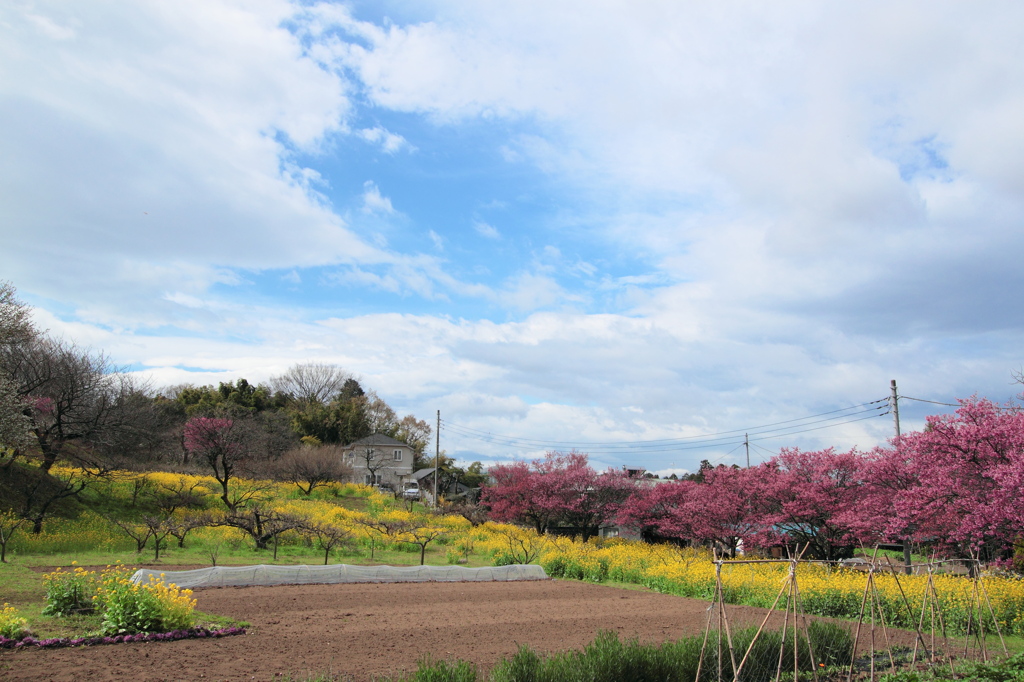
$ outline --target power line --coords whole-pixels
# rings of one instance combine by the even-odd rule
[[[497,434],[446,421],[443,422],[445,429],[464,436],[501,444],[526,447],[577,446],[606,451],[612,451],[625,449],[650,451],[651,449],[668,447],[675,449],[677,444],[681,446],[694,442],[705,444],[731,444],[741,434],[751,433],[759,435],[775,432],[785,432],[793,428],[825,423],[856,415],[877,412],[871,417],[888,413],[881,410],[887,410],[887,399],[881,399],[853,406],[793,419],[742,429],[668,439],[660,439],[636,441],[562,441],[544,440]],[[838,415],[814,421],[809,420],[828,415]]]
[[[900,395],[899,398],[905,400],[909,400],[939,405],[953,407],[960,407],[960,404],[954,404],[923,399],[915,398],[903,395]]]
[[[618,442],[606,441],[560,441],[542,440],[499,435],[446,421],[445,424],[467,431],[489,436],[513,438],[519,441],[548,445],[595,445],[599,446],[627,444],[655,444],[707,438],[715,436],[723,436],[762,429],[806,420],[852,410],[871,405],[888,402],[888,397],[853,406],[793,419],[787,420],[741,429],[699,435],[666,439],[657,439],[638,441],[622,441]]]
[[[885,411],[869,416],[828,425],[803,430],[768,436],[756,440],[766,440],[803,433],[825,429],[845,424],[853,423],[887,415],[890,414],[890,410],[886,409]]]
[[[902,399],[944,406],[959,408],[963,406],[962,404],[955,404],[949,403],[916,398],[900,395],[899,398]],[[993,403],[994,408],[1000,411],[1012,411],[1020,409],[1018,406],[1012,405],[1001,405]]]
[[[596,444],[600,447],[584,447],[586,443],[574,443],[543,441],[492,434],[445,422],[446,429],[464,437],[522,450],[533,450],[556,445],[579,445],[590,454],[629,454],[633,453],[652,454],[735,446],[734,450],[747,442],[768,440],[831,428],[888,415],[889,411],[885,405],[879,407],[817,421],[793,425],[789,427],[763,430],[755,433],[754,438],[740,439],[736,436],[729,438],[710,438],[700,441],[689,439],[664,439],[656,441],[642,441]],[[865,413],[871,413],[854,419],[843,418]],[[812,424],[824,424],[808,428]],[[803,421],[799,419],[788,422]]]

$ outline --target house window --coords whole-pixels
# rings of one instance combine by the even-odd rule
[[[393,450],[393,457],[394,461],[402,461],[403,457],[403,453],[401,449],[397,449]]]
[[[365,475],[364,481],[366,485],[379,485],[381,482],[381,476],[378,474],[369,474],[369,473]]]

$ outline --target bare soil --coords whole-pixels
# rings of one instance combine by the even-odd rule
[[[200,589],[195,592],[199,610],[251,622],[248,635],[221,638],[58,649],[0,651],[0,679],[13,681],[41,680],[82,681],[130,680],[140,682],[163,680],[270,680],[288,675],[297,680],[327,672],[358,682],[415,669],[418,660],[431,654],[435,659],[465,659],[487,669],[526,643],[541,653],[583,648],[602,630],[616,631],[623,639],[637,638],[646,642],[664,642],[704,631],[709,603],[650,592],[556,580],[506,583],[429,583],[320,585]],[[732,628],[760,624],[766,610],[730,605],[727,612]]]

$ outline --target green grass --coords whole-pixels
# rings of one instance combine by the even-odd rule
[[[74,562],[83,567],[100,568],[120,562],[127,566],[171,570],[181,567],[211,566],[210,547],[197,540],[188,540],[184,549],[174,546],[162,551],[160,561],[154,561],[151,548],[139,553],[132,551],[81,551],[52,554],[32,554],[10,553],[6,564],[0,564],[0,603],[9,602],[28,620],[33,636],[42,638],[86,636],[98,630],[100,625],[98,616],[55,617],[42,615],[45,602],[44,574],[58,568],[70,568]],[[271,550],[255,550],[249,542],[239,536],[239,542],[220,545],[217,565],[236,566],[263,564],[290,565],[323,565],[323,553],[315,548],[289,544],[279,546],[276,561]],[[375,548],[374,559],[370,560],[368,546],[357,545],[348,551],[334,551],[329,562],[359,565],[419,565],[419,548],[414,546]],[[447,565],[447,546],[430,545],[426,553],[426,564],[431,565]],[[200,624],[209,627],[221,627],[244,624],[212,614],[199,614]],[[467,567],[478,567],[491,565],[486,557],[471,554]],[[359,500],[363,498],[343,498],[347,500]]]
[[[406,675],[387,679],[393,682],[476,682],[483,679],[492,682],[619,682],[626,679],[635,682],[688,682],[694,679],[700,665],[702,680],[717,680],[720,665],[715,647],[703,650],[704,636],[699,635],[657,645],[641,643],[637,640],[621,641],[615,633],[602,631],[592,643],[580,650],[543,655],[524,645],[514,655],[501,661],[486,676],[474,665],[465,661],[435,661],[429,658],[422,660],[415,671]],[[811,639],[817,652],[815,663],[823,663],[826,670],[837,671],[840,667],[849,665],[852,652],[852,638],[848,631],[835,625],[816,623],[811,626]],[[765,631],[757,640],[744,667],[744,680],[772,679],[775,674],[782,639],[780,631]],[[806,641],[802,637],[797,646],[801,669],[807,673],[814,666]],[[755,628],[733,633],[733,641],[737,651],[745,651],[753,639]],[[732,661],[721,662],[722,679],[732,679]],[[783,654],[785,660],[792,660],[792,642],[787,636],[785,645],[791,649]],[[717,641],[717,633],[710,633],[709,642]]]

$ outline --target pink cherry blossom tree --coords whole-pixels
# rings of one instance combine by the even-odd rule
[[[622,473],[611,471],[599,474],[589,465],[587,454],[572,451],[567,453],[551,452],[529,464],[519,462],[491,467],[488,471],[494,483],[484,487],[480,501],[490,509],[491,517],[496,520],[532,525],[540,534],[556,525],[571,528],[586,540],[598,531],[601,526],[613,518],[623,503],[636,489],[635,484]]]
[[[851,516],[856,514],[864,494],[864,457],[855,450],[839,454],[832,448],[820,451],[801,451],[797,449],[785,449],[776,457],[759,467],[762,483],[763,507],[758,519],[761,529],[757,539],[763,545],[779,540],[802,547],[808,545],[808,556],[831,560],[850,556],[860,540],[857,530],[850,521]]]
[[[704,471],[704,484],[697,484],[687,500],[685,510],[690,517],[689,523],[694,540],[722,548],[731,556],[735,555],[740,542],[751,542],[764,535],[767,492],[771,472],[762,467],[746,468],[718,467]]]
[[[881,450],[875,455],[879,467],[888,467],[902,488],[892,498],[892,512],[885,528],[891,533],[907,532],[919,541],[934,542],[963,557],[979,551],[983,558],[994,558],[1011,546],[1024,530],[1024,511],[1020,502],[1024,493],[1024,413],[1017,407],[1000,407],[988,400],[973,398],[962,401],[955,414],[928,417],[925,430],[904,435],[889,448]],[[876,485],[885,485],[877,474],[874,479]]]
[[[714,546],[731,555],[735,555],[740,542],[754,540],[763,530],[763,502],[765,490],[764,479],[767,472],[761,468],[743,469],[724,467],[705,467],[700,482],[693,480],[657,484],[638,493],[625,503],[618,515],[620,524],[636,529],[647,540],[666,539],[683,544],[703,544]]]
[[[618,523],[639,533],[642,538],[648,542],[668,540],[681,544],[687,544],[695,538],[691,515],[683,512],[699,484],[691,481],[682,480],[663,483],[641,488],[621,506],[617,518]]]

